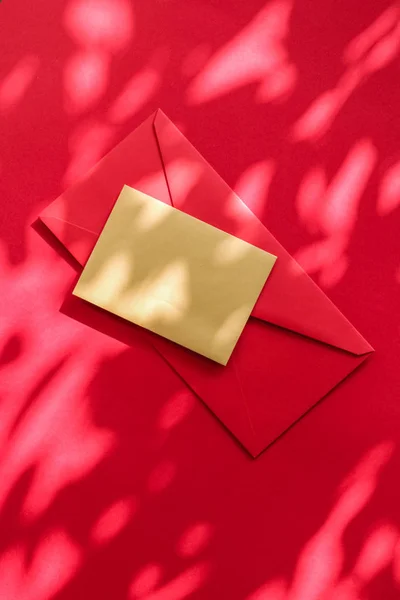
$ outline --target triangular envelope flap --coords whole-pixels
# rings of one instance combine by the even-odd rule
[[[363,354],[374,350],[289,254],[279,243],[168,118],[159,109],[153,122],[158,141],[173,205],[179,209],[278,256],[275,266],[253,311],[252,316],[355,354]]]
[[[78,261],[82,266],[86,262],[116,200],[124,185],[128,185],[170,204],[170,199],[158,147],[153,128],[154,112],[150,117],[107,154],[89,173],[86,177],[67,190],[38,216]]]
[[[164,338],[151,334],[151,340],[154,347],[157,351],[176,373],[189,387],[208,407],[227,428],[254,457],[265,447],[263,436],[257,435],[250,413],[249,407],[242,393],[240,380],[233,356],[225,367],[220,365],[170,342]]]
[[[241,336],[228,364],[224,367],[197,355],[158,336],[152,336],[153,345],[176,372],[241,442],[254,457],[262,451],[336,386],[339,382],[364,361],[365,357],[342,351],[330,345],[316,343],[308,337],[298,335],[279,327],[268,327],[258,319],[250,319]]]

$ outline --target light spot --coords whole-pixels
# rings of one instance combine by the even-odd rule
[[[119,51],[125,48],[132,39],[134,32],[134,19],[132,2],[128,0],[71,0],[65,12],[65,25],[68,32],[75,41],[81,46],[107,50],[113,52]]]
[[[283,64],[273,71],[269,77],[266,77],[259,87],[256,94],[256,102],[260,103],[264,103],[276,101],[282,101],[288,97],[294,90],[297,83],[298,77],[296,68],[290,64]]]
[[[64,70],[64,80],[65,104],[67,111],[74,114],[82,112],[93,106],[101,97],[104,93],[107,87],[109,71],[109,58],[105,53],[98,51],[81,51],[74,54],[68,61]]]
[[[321,215],[321,225],[326,232],[339,232],[350,231],[354,227],[358,214],[358,208],[362,195],[368,184],[372,172],[377,161],[377,151],[375,147],[369,139],[363,139],[356,143],[350,151],[333,181],[330,185],[327,194],[325,198],[324,209]]]
[[[235,191],[240,198],[244,201],[246,205],[254,214],[260,218],[264,217],[266,211],[269,191],[276,169],[275,164],[270,160],[263,160],[252,165],[242,174],[235,186]]]
[[[193,163],[188,160],[182,159],[176,159],[168,164],[167,170],[168,172],[168,181],[171,182],[171,187],[173,190],[173,194],[174,206],[181,208],[189,196],[192,190],[198,183],[203,173],[203,169],[200,163]]]
[[[135,74],[127,83],[112,105],[109,112],[109,119],[111,123],[119,124],[131,118],[143,108],[155,94],[160,86],[161,82],[161,76],[156,68],[146,67],[139,72]]]
[[[299,250],[295,255],[296,260],[307,273],[311,274],[320,270],[323,272],[326,266],[334,264],[341,255],[345,244],[341,236],[333,237],[317,242],[315,242]]]
[[[102,306],[114,305],[115,298],[121,295],[129,285],[131,278],[132,270],[134,267],[133,257],[127,255],[123,250],[110,255],[106,261],[98,271],[93,279],[85,280],[85,273],[82,279],[78,283],[79,296],[84,298],[87,296],[91,302],[100,304]]]
[[[145,281],[134,286],[132,290],[128,289],[121,299],[127,312],[139,319],[143,326],[149,326],[158,321],[171,323],[180,322],[190,303],[190,297],[188,273],[187,267],[182,260],[178,259],[166,265],[160,274],[148,277]]]
[[[373,73],[388,66],[396,57],[399,51],[400,45],[400,25],[398,25],[394,31],[389,35],[387,36],[373,47],[365,59],[364,68],[368,73]]]
[[[97,544],[103,544],[109,542],[122,532],[129,522],[129,521],[136,510],[135,502],[130,499],[123,499],[116,502],[105,510],[93,528],[91,535],[93,542]]]
[[[212,529],[210,525],[206,523],[198,523],[198,524],[191,526],[182,536],[177,545],[177,551],[180,556],[187,558],[195,556],[204,550],[210,541],[212,534]]]
[[[39,59],[34,56],[27,56],[18,62],[3,80],[0,84],[0,111],[6,111],[13,108],[23,99],[34,79],[39,69]]]
[[[236,238],[232,236],[226,238],[220,242],[215,250],[215,256],[214,260],[216,264],[221,265],[228,265],[239,261],[245,257],[248,251],[247,246],[236,239]]]
[[[314,101],[304,114],[293,127],[293,141],[314,140],[322,136],[327,132],[342,104],[340,95],[336,90],[331,90],[324,93]]]
[[[114,133],[114,129],[108,125],[91,119],[79,124],[72,134],[69,140],[69,148],[71,155],[71,159],[63,179],[64,186],[70,186],[87,173],[101,158],[109,146]]]
[[[194,399],[192,393],[186,390],[176,394],[169,399],[161,411],[158,423],[158,425],[161,430],[170,430],[182,422],[189,414],[194,407]]]
[[[189,87],[187,95],[190,104],[198,104],[215,99],[251,83],[259,83],[258,101],[266,101],[276,99],[282,94],[286,94],[293,86],[296,78],[295,67],[289,64],[288,55],[284,45],[288,30],[292,6],[292,2],[288,0],[276,0],[268,3],[240,33],[213,56]]]
[[[113,445],[114,440],[112,435],[105,432],[91,432],[88,427],[83,434],[73,432],[74,426],[65,426],[64,435],[58,432],[59,441],[51,443],[37,470],[33,483],[25,500],[22,510],[24,521],[31,522],[44,512],[56,496],[59,491],[72,482],[78,481],[92,470],[108,452]]]
[[[365,596],[361,592],[361,586],[359,581],[351,574],[350,576],[343,579],[336,585],[333,585],[330,590],[325,597],[328,600],[364,600]]]
[[[230,345],[235,334],[240,332],[245,323],[246,317],[249,311],[249,306],[242,306],[232,311],[226,318],[215,335],[213,343],[216,347],[220,347],[221,349],[225,349],[227,345]]]
[[[27,600],[49,600],[59,592],[76,573],[82,561],[82,552],[63,530],[56,530],[44,537],[35,551],[31,566],[27,574],[24,578],[24,590],[22,595],[18,597]]]
[[[163,460],[152,472],[149,477],[148,482],[148,488],[150,492],[155,493],[159,493],[165,490],[171,484],[174,479],[176,475],[176,466],[172,461],[168,460]]]
[[[162,587],[143,596],[143,600],[184,600],[190,596],[204,584],[209,570],[207,565],[200,563],[188,569],[167,583]],[[139,597],[134,594],[129,596],[129,600],[135,600]]]
[[[396,583],[400,588],[400,538],[399,538],[394,551],[393,564],[393,576]]]
[[[284,580],[274,580],[263,585],[257,590],[249,596],[246,600],[289,600],[286,594],[286,584]],[[295,600],[295,598],[292,599]]]
[[[23,586],[24,580],[26,576],[25,571],[25,564],[26,558],[23,546],[19,545],[7,549],[0,555],[0,598],[6,600],[15,600],[22,599],[24,591]]]
[[[138,574],[134,578],[130,586],[129,593],[129,597],[131,600],[142,598],[153,591],[160,582],[162,577],[162,570],[160,566],[156,564],[148,564],[140,570]]]
[[[355,575],[364,581],[369,582],[392,563],[396,544],[399,538],[399,532],[395,526],[388,524],[380,526],[370,534],[363,547],[356,564],[354,571]]]
[[[383,177],[380,186],[377,204],[377,212],[379,216],[386,216],[400,206],[400,161],[390,167]]]
[[[148,174],[135,181],[132,184],[135,188],[137,190],[152,196],[152,197],[164,202],[170,206],[170,198],[164,172],[161,165],[157,171]]]
[[[137,230],[141,232],[148,232],[162,223],[169,215],[168,209],[161,202],[156,204],[152,203],[148,203],[143,199],[141,199],[140,208],[140,212],[136,215],[134,225],[134,235]]]
[[[297,213],[302,222],[308,225],[309,229],[313,233],[318,230],[320,215],[324,200],[327,187],[326,175],[322,167],[314,167],[305,175],[299,187],[296,202]]]
[[[367,52],[372,46],[390,32],[391,29],[397,24],[399,17],[399,6],[395,3],[378,16],[376,20],[361,33],[352,40],[345,49],[344,56],[345,61],[349,63],[359,61]]]

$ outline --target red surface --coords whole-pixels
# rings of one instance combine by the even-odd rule
[[[204,2],[97,0],[24,3],[19,0],[3,0],[0,6],[2,52],[0,56],[1,290],[0,302],[2,337],[0,384],[1,436],[0,482],[1,524],[0,591],[1,599],[213,599],[254,600],[397,599],[400,585],[399,410],[399,170],[399,15],[387,2],[296,2],[292,8],[285,2]],[[224,432],[206,408],[185,392],[180,381],[161,360],[155,370],[153,351],[138,338],[134,347],[115,340],[75,321],[59,310],[75,278],[74,270],[29,226],[40,210],[159,105],[163,109],[292,254],[296,257],[376,349],[374,357],[258,459],[252,461]]]

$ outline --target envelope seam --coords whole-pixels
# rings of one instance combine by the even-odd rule
[[[231,358],[232,365],[235,373],[235,376],[237,380],[242,401],[245,407],[246,415],[247,416],[251,431],[255,440],[257,440],[257,435],[251,419],[250,411],[248,406],[239,374],[237,369],[235,363],[233,356]]]
[[[50,215],[46,217],[45,215],[41,218],[49,218],[54,219],[71,226],[82,230],[92,234],[92,235],[96,236],[98,235],[94,232],[88,229],[78,225],[70,222],[64,219],[62,219],[58,217],[52,216]]]
[[[167,186],[170,202],[172,207],[174,207],[174,205],[171,190],[169,184],[167,173],[160,142],[157,131],[156,124],[156,120],[158,112],[158,110],[154,117],[153,126],[153,130],[156,141],[158,151],[163,170],[166,184]]]

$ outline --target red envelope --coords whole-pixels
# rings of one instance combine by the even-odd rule
[[[159,109],[99,162],[86,178],[65,192],[40,215],[42,222],[50,229],[81,265],[85,264],[124,184],[133,187],[277,256],[276,264],[257,302],[227,366],[221,366],[160,337],[148,334],[152,344],[176,372],[254,457],[262,451],[309,410],[359,365],[374,350],[367,342],[173,124]],[[127,322],[125,327],[136,327]]]

